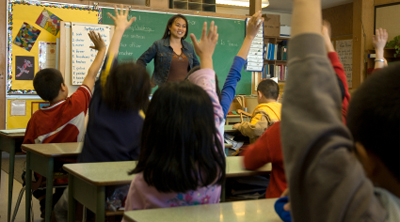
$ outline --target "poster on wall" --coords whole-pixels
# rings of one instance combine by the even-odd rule
[[[62,21],[61,19],[52,13],[48,10],[44,8],[42,12],[36,21],[37,26],[38,25],[47,31],[56,36],[57,36],[58,33],[60,29],[60,21]]]
[[[352,63],[353,53],[353,49],[352,51],[353,45],[353,41],[354,40],[351,39],[347,40],[340,40],[336,41],[336,50],[340,59],[340,60],[343,65],[344,70],[346,74],[347,82],[349,88],[352,88],[352,67],[353,61]]]
[[[17,35],[13,43],[18,46],[25,49],[29,52],[30,52],[38,37],[41,31],[40,30],[25,22],[24,22]]]
[[[34,69],[35,71],[34,63],[35,65],[34,57],[26,56],[16,56],[15,75],[15,79],[18,80],[33,80],[34,76]]]
[[[41,70],[47,68],[56,68],[56,47],[57,47],[56,43],[40,41],[39,44],[39,70]]]
[[[26,100],[13,100],[11,103],[11,116],[26,116]]]

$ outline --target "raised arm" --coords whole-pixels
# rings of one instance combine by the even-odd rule
[[[281,134],[285,168],[286,174],[290,189],[291,213],[295,222],[332,221],[382,221],[386,215],[384,210],[374,194],[373,185],[367,178],[361,165],[357,160],[353,152],[353,142],[349,130],[343,125],[340,114],[341,106],[340,94],[332,68],[327,58],[324,40],[321,35],[321,0],[293,0],[292,27],[292,37],[289,43],[288,77],[285,87],[285,96],[282,109]]]
[[[375,34],[373,37],[373,43],[375,50],[376,56],[375,60],[374,69],[378,69],[383,68],[386,66],[387,66],[386,61],[384,57],[384,48],[386,44],[388,38],[388,34],[386,30],[387,29],[378,28],[380,29],[376,29]]]
[[[238,81],[240,81],[241,77],[241,72],[242,68],[246,61],[248,53],[249,52],[251,43],[257,34],[259,29],[262,25],[263,19],[261,16],[261,12],[259,11],[254,14],[249,21],[246,28],[246,36],[240,49],[237,55],[234,60],[221,92],[221,105],[223,109],[224,114],[224,118],[226,117],[227,113],[235,95],[236,86]]]
[[[263,24],[264,18],[261,17],[261,11],[258,11],[251,17],[247,25],[246,30],[246,36],[243,42],[242,46],[237,55],[238,56],[246,60],[247,58],[248,53],[250,49],[250,46],[253,40],[257,34],[259,29]]]
[[[348,90],[347,78],[344,69],[334,48],[331,39],[331,32],[330,23],[324,19],[322,29],[322,35],[324,39],[325,45],[325,47],[328,53],[328,57],[335,72],[338,80],[339,87],[341,91],[342,99],[342,119],[343,123],[346,123],[347,110],[350,99],[350,94]]]
[[[202,34],[200,41],[198,42],[194,34],[189,35],[192,39],[196,54],[200,57],[200,64],[201,69],[195,72],[188,77],[188,80],[197,85],[203,88],[209,95],[212,101],[214,109],[216,128],[218,128],[223,118],[223,114],[219,99],[216,93],[215,80],[215,73],[213,69],[213,63],[212,56],[214,52],[216,44],[218,40],[217,26],[214,25],[214,21],[211,21],[209,32],[207,34],[207,24],[208,23],[204,22]],[[222,143],[222,134],[220,137]]]
[[[94,45],[89,47],[98,51],[96,56],[88,71],[88,72],[82,83],[82,84],[87,86],[92,92],[94,90],[93,89],[96,77],[101,67],[106,51],[106,47],[105,43],[101,37],[100,33],[95,33],[94,31],[90,31],[88,34],[90,38]]]

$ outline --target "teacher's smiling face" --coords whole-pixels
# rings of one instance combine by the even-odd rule
[[[176,18],[169,28],[171,35],[171,37],[176,38],[183,38],[185,36],[187,28],[187,25],[184,19],[180,18]]]

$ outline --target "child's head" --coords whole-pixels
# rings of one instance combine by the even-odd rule
[[[168,83],[162,85],[154,94],[147,110],[142,132],[141,141],[141,147],[138,166],[130,173],[136,173],[143,172],[145,181],[151,186],[155,186],[158,191],[163,192],[186,192],[190,190],[195,190],[200,186],[210,185],[216,183],[221,184],[225,174],[225,158],[215,125],[213,105],[209,96],[202,88],[188,81]]]
[[[151,90],[150,82],[150,78],[145,68],[132,62],[120,64],[111,69],[106,82],[104,89],[103,97],[105,102],[110,109],[118,111],[130,111],[140,109],[146,109],[148,102],[149,95]]]
[[[63,77],[60,71],[56,69],[51,68],[47,68],[42,70],[41,70],[37,73],[36,74],[33,81],[33,85],[37,93],[43,100],[53,102],[53,100],[57,98],[61,92],[62,93],[63,93],[65,97],[66,98],[68,94],[68,88],[65,86]]]
[[[277,101],[279,96],[279,85],[274,81],[270,79],[267,79],[260,82],[257,88],[258,98],[258,103],[262,103],[274,101]]]
[[[353,136],[356,146],[356,151],[360,152],[359,150],[361,146],[370,157],[375,157],[380,160],[399,182],[400,180],[400,169],[398,166],[399,158],[395,154],[395,150],[400,147],[400,141],[397,137],[400,133],[400,64],[396,64],[385,69],[378,71],[364,82],[354,93],[348,109],[347,118],[347,124]],[[367,169],[368,165],[363,167]],[[367,175],[370,173],[367,171]]]

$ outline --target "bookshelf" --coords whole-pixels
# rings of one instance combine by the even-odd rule
[[[176,9],[191,10],[200,11],[215,12],[216,10],[216,5],[215,0],[170,0],[170,8]]]
[[[264,71],[262,77],[268,78],[277,77],[279,82],[283,82],[286,80],[287,74],[287,45],[289,38],[281,37],[273,37],[265,36],[264,38],[265,46],[265,50]]]

